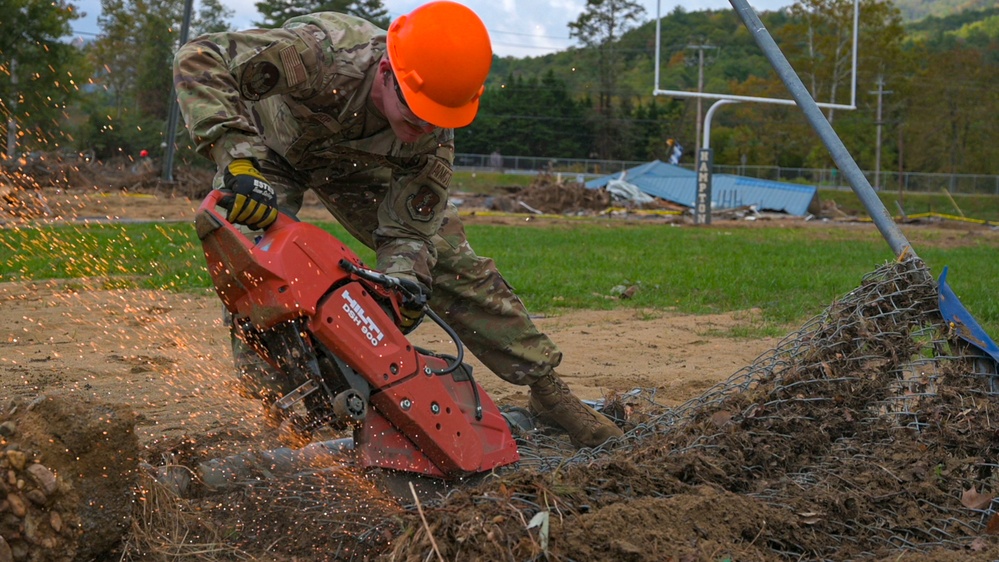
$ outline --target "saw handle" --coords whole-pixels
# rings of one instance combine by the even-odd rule
[[[343,259],[338,263],[344,270],[357,276],[382,286],[390,290],[394,290],[399,293],[403,297],[414,301],[421,305],[426,305],[427,301],[426,295],[422,293],[417,294],[405,283],[400,279],[377,271],[364,268],[354,264],[347,260]]]
[[[354,264],[347,260],[340,260],[339,264],[345,271],[363,279],[399,293],[405,298],[419,299],[423,298],[425,303],[426,296],[422,294],[418,295],[413,294],[408,287],[397,278],[377,271],[364,268]],[[461,366],[464,356],[464,346],[454,329],[428,307],[424,309],[427,316],[450,336],[456,347],[456,356],[452,362],[442,369],[429,369],[434,375],[444,375],[452,373]],[[468,377],[474,397],[476,419],[481,420],[483,416],[483,410],[477,384],[469,372]]]
[[[211,215],[224,225],[238,231],[233,224],[226,219],[226,215],[218,212],[217,209],[222,198],[230,192],[222,189],[212,189],[203,200],[197,212],[204,212]],[[263,231],[275,230],[299,221],[297,219],[280,211],[279,208],[277,220]]]
[[[356,265],[347,260],[341,260],[338,265],[346,271],[368,281],[397,292],[404,297],[416,300],[423,299],[423,304],[426,305],[426,296],[422,294],[416,295],[399,279],[374,270],[367,269]],[[458,368],[463,360],[464,354],[464,347],[460,339],[451,327],[427,306],[426,314],[452,338],[456,346],[457,358],[455,362],[442,370],[434,370],[434,374],[449,374]]]

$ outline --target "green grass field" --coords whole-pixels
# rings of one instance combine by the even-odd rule
[[[649,308],[699,314],[760,308],[763,323],[753,329],[760,335],[780,335],[823,310],[829,303],[860,285],[862,276],[895,257],[872,225],[796,228],[774,223],[772,227],[738,228],[695,228],[633,222],[597,220],[554,220],[526,226],[468,225],[469,238],[480,255],[492,257],[532,312],[550,314],[567,309]],[[82,278],[99,279],[106,288],[161,288],[176,291],[204,291],[211,286],[191,223],[162,223],[0,229],[0,281]],[[945,265],[950,267],[949,282],[968,309],[994,339],[999,335],[999,239],[957,231],[921,229],[906,233],[915,250],[937,276]],[[367,263],[373,264],[373,254],[350,239],[338,225],[325,223],[324,227],[349,243]],[[640,290],[628,301],[615,298],[620,289],[634,285]]]

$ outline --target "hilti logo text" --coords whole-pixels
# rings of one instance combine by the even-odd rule
[[[356,324],[360,327],[362,332],[367,338],[373,346],[377,346],[384,337],[383,333],[373,320],[369,318],[362,306],[349,294],[349,290],[342,293],[345,302],[343,305],[343,309]]]

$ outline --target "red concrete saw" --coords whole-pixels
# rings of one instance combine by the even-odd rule
[[[400,328],[400,307],[405,299],[420,299],[400,280],[365,267],[356,254],[326,230],[283,214],[253,242],[215,209],[225,192],[213,190],[200,205],[195,222],[215,288],[234,321],[239,336],[270,364],[288,378],[293,389],[271,405],[281,415],[304,409],[309,428],[327,426],[352,428],[353,449],[362,467],[396,471],[450,481],[518,462],[519,454],[508,420],[474,379],[471,367],[462,361],[463,348],[455,332],[427,306],[425,314],[449,334],[457,346],[455,356],[434,353],[414,346]]]

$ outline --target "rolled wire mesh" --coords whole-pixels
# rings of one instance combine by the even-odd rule
[[[996,444],[996,363],[958,339],[939,311],[937,286],[925,265],[918,258],[887,264],[864,277],[861,285],[722,383],[676,408],[665,407],[656,390],[639,389],[625,397],[634,425],[621,441],[600,448],[569,452],[547,439],[521,446],[526,464],[545,472],[572,465],[589,465],[606,456],[630,457],[647,466],[698,464],[717,468],[687,479],[717,485],[801,514],[808,537],[796,544],[775,545],[775,552],[793,558],[804,556],[834,559],[848,546],[852,556],[872,555],[881,548],[921,549],[964,544],[983,533],[995,515],[996,464],[991,462]]]

